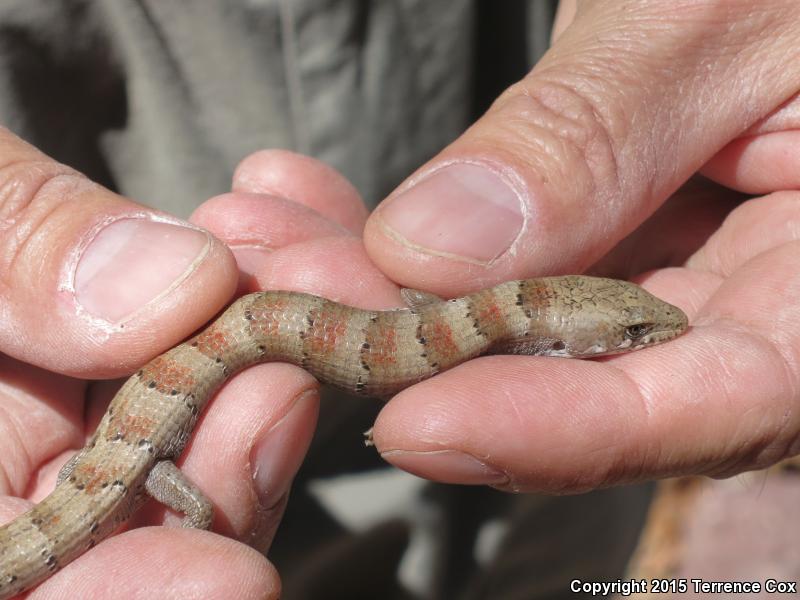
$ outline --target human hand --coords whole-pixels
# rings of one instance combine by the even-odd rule
[[[128,373],[154,355],[174,345],[211,318],[228,301],[235,288],[239,271],[229,251],[210,235],[179,220],[121,198],[46,157],[5,130],[0,130],[0,209],[2,216],[0,275],[3,315],[0,321],[0,407],[0,521],[5,522],[29,508],[52,490],[58,469],[90,436],[118,383],[88,383],[85,378],[113,377]],[[229,381],[203,416],[180,466],[216,505],[215,530],[263,550],[268,546],[286,502],[290,482],[310,440],[317,412],[317,385],[309,375],[285,365],[261,365]],[[93,598],[117,597],[200,595],[205,598],[273,598],[279,596],[279,578],[262,554],[244,544],[210,532],[147,526],[110,538],[60,571],[29,594],[30,598],[70,597]],[[133,518],[135,526],[178,522],[180,517],[151,504]]]
[[[797,452],[800,427],[797,401],[800,330],[797,305],[800,216],[797,194],[788,192],[751,200],[730,212],[743,198],[711,187],[689,187],[655,212],[701,166],[709,177],[742,191],[765,193],[800,185],[797,152],[800,75],[800,5],[793,2],[763,4],[750,2],[630,3],[587,2],[532,73],[501,96],[484,117],[398,189],[371,217],[364,234],[369,254],[382,271],[401,284],[451,296],[514,278],[583,271],[597,263],[596,271],[625,277],[650,270],[641,280],[653,293],[687,310],[695,325],[687,335],[663,346],[599,361],[562,361],[525,357],[488,357],[471,362],[404,391],[391,401],[376,422],[373,439],[384,457],[400,467],[440,481],[492,484],[503,489],[574,492],[604,485],[682,473],[725,475],[766,465]]]

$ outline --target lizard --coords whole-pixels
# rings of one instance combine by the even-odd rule
[[[322,382],[361,396],[386,399],[405,388],[480,355],[490,353],[585,358],[636,350],[675,338],[688,328],[687,318],[682,310],[661,300],[631,282],[587,276],[573,275],[512,281],[447,301],[428,293],[406,289],[401,292],[408,307],[381,311],[363,310],[300,292],[268,291],[242,296],[200,333],[147,363],[126,381],[111,402],[90,442],[62,467],[54,491],[28,511],[0,528],[0,600],[30,589],[119,529],[148,496],[183,514],[183,527],[210,528],[213,512],[211,504],[175,465],[203,408],[226,380],[248,366],[269,361],[284,361],[301,366]]]

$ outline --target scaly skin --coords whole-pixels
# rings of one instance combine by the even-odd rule
[[[629,351],[675,338],[688,327],[684,313],[628,282],[581,276],[566,276],[510,282],[457,299],[442,302],[423,294],[409,295],[413,308],[384,311],[361,310],[310,295],[290,292],[261,292],[241,298],[199,335],[149,362],[123,385],[110,405],[90,443],[63,468],[56,489],[37,506],[0,529],[0,600],[6,599],[32,587],[118,529],[148,495],[186,514],[184,526],[209,527],[212,507],[171,462],[181,454],[199,414],[223,382],[243,368],[266,361],[286,361],[303,367],[323,382],[362,396],[386,398],[402,389],[481,354],[498,353],[585,357]]]

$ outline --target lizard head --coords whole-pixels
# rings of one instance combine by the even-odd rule
[[[688,318],[681,309],[656,297],[637,285],[629,282],[597,278],[591,282],[598,313],[594,318],[590,316],[591,311],[585,316],[576,316],[571,345],[576,356],[606,355],[636,350],[668,341],[682,334],[688,328]]]
[[[512,328],[510,335],[494,348],[493,352],[585,358],[631,351],[671,340],[685,331],[688,325],[688,318],[681,309],[657,298],[637,285],[626,281],[582,276],[568,276],[521,281],[517,303],[524,315]]]

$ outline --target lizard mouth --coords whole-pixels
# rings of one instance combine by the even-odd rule
[[[633,344],[633,349],[641,348],[656,345],[673,339],[679,336],[685,331],[686,327],[678,329],[670,328],[652,331],[644,336]]]
[[[637,340],[626,339],[619,344],[610,348],[605,344],[598,342],[581,352],[573,353],[565,352],[564,356],[583,357],[598,357],[619,354],[652,346],[657,345],[675,338],[682,334],[685,329],[664,328],[663,329],[651,331]]]

